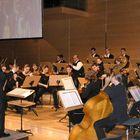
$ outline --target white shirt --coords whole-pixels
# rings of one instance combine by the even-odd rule
[[[83,65],[83,63],[82,62],[78,62],[76,66],[73,65],[73,67],[72,65],[73,69],[78,71],[79,70],[80,70]]]

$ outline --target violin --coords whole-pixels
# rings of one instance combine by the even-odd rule
[[[97,96],[95,96],[88,100],[84,106],[83,110],[85,114],[83,119],[80,124],[74,126],[70,134],[69,139],[70,140],[98,140],[94,127],[94,123],[97,121],[107,117],[112,113],[113,109],[112,103],[111,102],[108,96],[105,92],[101,91]]]

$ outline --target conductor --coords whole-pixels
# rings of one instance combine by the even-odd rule
[[[6,71],[6,66],[4,65],[1,66],[0,75],[0,138],[5,137],[7,137],[11,135],[9,134],[4,132],[5,130],[5,112],[6,100],[6,96],[4,92],[4,90],[7,80],[11,78],[12,77],[14,72],[16,72],[16,67],[13,67],[12,72],[11,70],[8,74]]]

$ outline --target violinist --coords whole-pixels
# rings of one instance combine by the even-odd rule
[[[89,71],[86,75],[85,77],[87,81],[87,85],[85,89],[83,91],[82,89],[80,95],[83,102],[84,103],[85,103],[91,98],[94,96],[98,95],[99,91],[100,93],[101,85],[101,81],[97,79],[96,74],[95,72],[91,71]],[[76,109],[78,110],[69,111],[69,114],[70,120],[73,124],[77,124],[80,123],[83,118],[84,114],[82,109]],[[76,115],[76,114],[80,114],[81,115]]]
[[[25,64],[22,72],[21,71],[18,75],[19,86],[23,86],[22,85],[24,81],[27,76],[30,76],[31,72],[30,73],[30,68],[29,64]]]
[[[50,75],[49,71],[49,67],[46,65],[45,67],[44,65],[43,71],[40,75],[41,77],[39,83],[39,87],[37,91],[35,96],[34,101],[37,105],[40,104],[41,104],[40,97],[45,93],[52,93],[53,94],[54,106],[56,110],[60,107],[58,107],[57,92],[57,89],[54,87],[50,87],[49,84],[49,75]]]
[[[40,75],[40,73],[39,68],[37,64],[34,64],[32,65],[31,74],[36,76]]]
[[[113,110],[112,114],[108,117],[103,119],[96,122],[95,121],[94,127],[96,131],[97,136],[99,140],[103,138],[105,138],[105,132],[109,132],[114,128],[116,124],[121,123],[122,123],[128,119],[127,110],[127,102],[126,91],[124,85],[122,83],[122,75],[118,74],[119,75],[114,76],[111,80],[112,85],[107,87],[105,90],[105,91],[108,95],[109,96],[113,106]],[[104,133],[104,129],[105,127],[105,131]]]
[[[87,84],[85,90],[84,89],[82,93],[80,93],[80,95],[82,99],[83,103],[85,103],[91,98],[94,96],[95,96],[100,92],[101,86],[101,80],[97,78],[96,73],[93,71],[88,71],[90,72],[86,73],[85,78],[87,80]]]
[[[70,76],[71,76],[73,80],[75,86],[78,90],[79,84],[79,82],[77,76],[76,76],[74,72],[73,74],[73,70],[71,66],[72,65],[69,65],[66,67],[66,71],[69,77]]]

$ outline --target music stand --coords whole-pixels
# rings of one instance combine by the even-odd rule
[[[66,70],[67,65],[68,67],[68,63],[54,63],[54,64],[57,68],[58,72],[64,74],[62,73],[67,73]]]
[[[60,121],[64,119],[68,116],[69,116],[69,111],[77,109],[83,108],[83,104],[79,94],[77,90],[76,89],[76,88],[72,79],[72,77],[68,77],[66,78],[62,78],[62,82],[64,86],[64,88],[65,90],[58,91],[58,94],[59,96],[65,111],[67,112],[65,116],[60,119],[59,122],[62,122]],[[70,116],[69,118],[69,123],[68,128],[69,126],[69,133],[71,130],[71,123]]]
[[[27,88],[36,87],[38,84],[41,77],[42,76],[36,76],[32,75],[34,76],[27,76],[24,81],[22,86],[20,87],[24,88]]]
[[[139,117],[140,113],[140,87],[136,86],[132,86],[134,87],[129,87],[128,89],[134,100],[135,101],[131,107],[129,113],[129,115],[135,116]]]
[[[13,105],[18,107],[21,109],[20,113],[21,121],[21,126],[20,130],[17,130],[17,131],[25,133],[32,134],[31,130],[24,130],[23,127],[23,108],[28,108],[33,106],[36,104],[33,102],[25,101],[24,99],[34,93],[34,90],[25,89],[19,88],[17,88],[7,93],[7,96],[16,97],[20,98],[20,100],[9,101],[8,103],[9,105]],[[37,115],[37,114],[35,111],[34,113]]]
[[[68,77],[68,75],[50,75],[49,78],[49,86],[63,86],[63,84],[61,80],[63,78]]]

